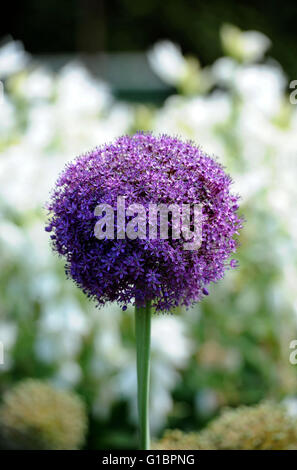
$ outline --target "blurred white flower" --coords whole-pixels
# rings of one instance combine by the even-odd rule
[[[247,102],[248,105],[260,110],[265,115],[270,117],[277,113],[280,109],[283,99],[284,92],[286,84],[286,79],[282,70],[277,65],[249,65],[251,66],[242,67],[237,70],[236,76],[234,81],[236,88],[243,100]]]
[[[20,257],[22,253],[25,249],[26,243],[25,245],[24,235],[21,229],[16,225],[10,221],[4,219],[0,219],[0,246],[4,248],[3,251],[2,263],[7,256],[10,261],[14,258]]]
[[[57,361],[58,357],[58,353],[59,353],[55,346],[56,346],[54,340],[48,336],[47,335],[39,334],[36,338],[35,342],[34,347],[35,352],[40,361],[42,361],[45,363],[49,364],[54,363]]]
[[[46,149],[57,135],[57,130],[58,124],[55,118],[55,108],[51,105],[47,103],[41,103],[41,104],[30,107],[28,111],[27,120],[27,124],[26,131],[24,135],[22,145],[26,145],[35,149],[38,151],[45,151]]]
[[[211,68],[211,72],[216,82],[222,85],[230,85],[234,81],[238,67],[238,63],[233,59],[229,57],[221,57],[215,61]]]
[[[80,381],[82,376],[82,372],[80,366],[74,361],[67,360],[61,362],[58,372],[55,374],[53,382],[59,386],[66,388],[72,388],[76,386]]]
[[[52,155],[46,156],[41,156],[40,151],[24,139],[22,143],[9,147],[2,155],[0,163],[0,195],[6,202],[11,207],[18,212],[23,212],[30,209],[34,209],[42,207],[48,197],[49,192],[54,183],[58,171],[62,169],[64,161],[62,159],[60,166]]]
[[[162,355],[168,361],[178,368],[184,366],[188,359],[192,349],[191,341],[186,335],[186,327],[183,321],[177,317],[167,317],[162,317],[154,318],[152,324],[152,351],[154,351],[158,357]],[[164,340],[164,338],[170,338],[170,340]]]
[[[0,335],[1,351],[0,355],[2,360],[3,358],[3,362],[4,363],[0,362],[0,373],[6,371],[10,370],[13,365],[12,349],[16,341],[18,328],[16,324],[11,321],[6,321],[2,320],[0,323]]]
[[[47,68],[37,66],[37,67],[33,69],[28,71],[22,78],[18,86],[18,94],[22,95],[26,100],[48,100],[53,97],[54,87],[54,77],[49,70],[45,69]]]
[[[215,135],[215,127],[226,122],[230,115],[231,111],[231,101],[227,94],[217,91],[206,97],[202,96],[190,98],[184,98],[180,96],[169,97],[164,106],[157,112],[154,125],[154,131],[156,132],[180,135],[184,138],[188,138],[194,141],[203,147],[208,154],[223,155],[224,151],[223,145]]]
[[[180,377],[175,368],[170,361],[164,361],[157,355],[155,359],[152,353],[151,370],[150,405],[150,426],[153,432],[158,431],[165,423],[166,418],[168,414],[172,409],[173,403],[171,395],[171,391],[177,383]],[[136,423],[138,418],[137,405],[137,380],[135,363],[134,361],[118,372],[112,380],[113,399],[128,399],[130,416],[132,422]]]
[[[215,413],[219,406],[219,403],[218,396],[215,390],[209,389],[210,388],[205,388],[200,391],[196,394],[195,401],[195,407],[198,413],[206,418]]]
[[[152,360],[151,387],[150,413],[151,419],[151,427],[153,432],[156,432],[164,426],[168,414],[172,411],[173,407],[172,391],[180,379],[180,375],[176,371],[175,367],[171,365],[170,361],[166,362],[161,361],[156,356],[156,360]]]
[[[53,332],[64,336],[67,331],[74,334],[85,335],[88,330],[88,323],[86,317],[83,313],[78,303],[75,299],[65,299],[56,304],[50,303],[46,309],[40,323],[41,328],[46,332]]]
[[[128,349],[124,348],[121,339],[121,323],[120,323],[122,312],[116,304],[110,304],[100,309],[100,315],[98,315],[98,311],[94,307],[93,331],[95,331],[94,338],[94,348],[95,354],[91,364],[92,370],[100,375],[108,369],[125,368],[131,361],[131,353]],[[96,360],[99,356],[103,359],[100,361]]]
[[[53,270],[49,270],[44,271],[41,269],[38,276],[33,278],[31,284],[31,291],[32,295],[36,298],[42,299],[43,302],[51,302],[53,298],[59,295],[60,287],[59,282]]]
[[[0,81],[0,142],[2,138],[7,139],[14,129],[16,117],[14,108],[10,100],[4,90],[4,86],[2,89],[2,84]],[[1,93],[3,89],[3,94]]]
[[[0,78],[6,78],[11,75],[21,70],[25,67],[29,60],[29,56],[24,50],[23,44],[19,41],[10,41],[0,47]]]
[[[111,407],[117,398],[115,395],[114,383],[110,380],[105,380],[102,387],[100,381],[98,381],[97,393],[92,403],[92,408],[91,410],[94,415],[102,419],[107,419],[109,415]]]
[[[244,62],[249,62],[256,61],[262,58],[267,50],[270,46],[271,42],[267,36],[257,31],[242,31],[234,25],[224,24],[221,29],[221,37],[223,46],[226,53]]]
[[[163,80],[167,83],[174,86],[178,85],[183,78],[186,72],[187,65],[186,60],[183,55],[179,46],[175,44],[168,40],[164,40],[156,43],[153,47],[148,54],[148,58],[151,66],[156,73]]]
[[[247,31],[242,33],[241,37],[242,45],[242,52],[244,60],[249,61],[256,61],[262,58],[270,46],[271,42],[267,36],[260,32],[256,31]]]
[[[287,410],[289,415],[294,418],[297,418],[297,397],[295,396],[289,396],[283,400],[283,404],[284,404]]]
[[[164,425],[167,414],[171,411],[173,404],[171,392],[181,377],[177,371],[185,366],[192,351],[192,347],[190,339],[186,336],[186,329],[185,325],[180,318],[166,316],[153,318],[152,325],[151,394],[150,418],[151,424],[151,429],[156,432]],[[126,364],[115,376],[112,380],[115,398],[124,398],[128,400],[131,419],[133,422],[137,422],[137,380],[134,355],[133,360],[128,360]],[[164,338],[170,338],[170,341],[164,341]]]
[[[61,113],[65,113],[65,118],[71,119],[73,114],[86,114],[99,115],[99,113],[103,111],[110,102],[111,97],[109,89],[106,83],[93,79],[85,67],[77,62],[66,64],[59,74],[56,86],[57,100],[57,107]]]
[[[5,352],[8,352],[14,345],[16,340],[17,334],[17,326],[15,323],[7,321],[1,321],[0,324],[0,341],[3,343]]]

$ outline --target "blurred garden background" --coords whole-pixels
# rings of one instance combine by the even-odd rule
[[[176,310],[172,315],[155,315],[152,324],[151,428],[155,440],[163,435],[165,429],[178,429],[189,432],[201,430],[226,407],[251,406],[266,400],[284,402],[293,416],[297,410],[297,366],[290,362],[290,343],[297,338],[297,221],[296,217],[297,177],[297,105],[290,101],[290,82],[297,78],[296,3],[283,8],[280,2],[228,2],[176,1],[161,3],[154,1],[43,1],[27,0],[1,18],[0,51],[0,339],[4,347],[4,363],[0,365],[0,401],[7,390],[24,379],[34,378],[79,395],[86,407],[88,426],[84,449],[131,449],[137,446],[136,414],[136,376],[133,307],[124,312],[115,304],[97,310],[65,276],[63,261],[53,254],[44,227],[46,215],[44,207],[57,176],[66,162],[83,152],[123,134],[133,133],[138,130],[172,134],[196,142],[223,164],[234,180],[234,190],[242,196],[241,210],[246,220],[238,253],[239,269],[228,272],[222,282],[211,287],[209,297],[187,311]]]

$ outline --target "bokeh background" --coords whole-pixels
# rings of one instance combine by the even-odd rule
[[[151,427],[155,439],[168,427],[188,431],[201,429],[226,406],[253,405],[265,399],[284,401],[297,409],[297,366],[290,363],[290,344],[297,336],[296,198],[297,194],[297,106],[290,102],[290,82],[297,78],[297,37],[296,24],[297,4],[272,1],[255,2],[215,1],[206,3],[201,0],[162,2],[154,0],[136,1],[26,0],[18,6],[8,4],[6,16],[1,15],[0,72],[1,88],[0,119],[0,340],[4,346],[4,364],[0,365],[0,396],[14,384],[25,378],[37,378],[79,394],[87,406],[89,425],[85,449],[135,448],[137,444],[136,417],[136,379],[133,308],[123,312],[114,304],[98,310],[65,277],[62,260],[53,255],[44,226],[46,215],[44,205],[57,176],[67,161],[93,147],[123,134],[140,130],[174,134],[198,143],[211,155],[216,155],[234,179],[234,190],[242,195],[242,211],[246,219],[238,255],[239,269],[227,272],[224,280],[211,288],[209,297],[187,311],[177,311],[171,316],[155,316],[153,320],[152,353]]]

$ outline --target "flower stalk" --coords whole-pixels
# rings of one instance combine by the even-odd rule
[[[140,450],[150,450],[149,411],[149,394],[150,372],[150,349],[151,327],[151,302],[146,302],[145,306],[139,306],[136,301],[135,310],[135,325],[136,343],[137,365],[138,404]]]

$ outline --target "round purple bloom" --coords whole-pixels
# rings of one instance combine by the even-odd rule
[[[237,214],[239,197],[230,192],[231,179],[220,165],[192,143],[164,135],[159,137],[140,133],[133,136],[123,136],[113,143],[96,149],[79,157],[67,166],[58,179],[49,204],[49,220],[46,230],[55,233],[52,238],[53,248],[66,258],[66,272],[88,296],[95,299],[99,305],[109,301],[117,301],[123,306],[135,299],[140,303],[151,300],[157,310],[163,311],[179,305],[188,305],[208,294],[207,285],[222,278],[227,267],[235,267],[237,263],[229,261],[230,255],[236,251],[237,243],[234,236],[241,227],[241,219]],[[200,204],[202,208],[202,241],[199,250],[184,250],[184,240],[170,236],[166,239],[134,238],[117,239],[117,214],[115,213],[115,239],[97,239],[93,231],[98,218],[94,212],[97,205],[104,203],[116,208],[118,196],[125,196],[126,207],[133,203],[142,204],[147,212],[150,204]],[[126,223],[132,218],[126,216]]]

